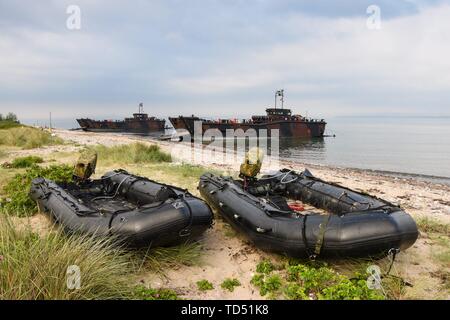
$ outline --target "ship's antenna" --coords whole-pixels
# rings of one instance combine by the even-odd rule
[[[281,105],[282,110],[284,106],[284,89],[280,89],[282,90],[277,90],[275,94],[275,110],[277,107],[277,103],[278,97],[280,97]]]
[[[139,108],[138,113],[141,113],[139,114],[143,113],[143,105],[142,101],[139,105]]]
[[[276,110],[277,106],[277,99],[279,92],[280,91],[276,91],[275,94],[275,105],[274,107]]]

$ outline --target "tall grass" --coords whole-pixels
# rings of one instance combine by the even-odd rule
[[[141,143],[133,143],[133,144],[113,146],[114,147],[108,147],[101,145],[94,147],[94,150],[98,153],[99,161],[110,161],[116,163],[150,163],[167,162],[171,162],[171,155],[160,150],[159,146],[155,145],[148,145]]]
[[[19,122],[7,120],[1,120],[0,123],[0,130],[3,129],[8,129],[17,127],[21,127],[24,126],[19,123]]]
[[[132,293],[132,288],[129,278],[134,269],[129,254],[126,253],[111,240],[103,240],[89,236],[71,235],[67,236],[56,229],[41,237],[28,228],[15,229],[11,222],[4,216],[0,216],[0,299],[25,299],[29,300],[46,299],[117,299],[130,297]],[[69,289],[67,285],[67,268],[74,265],[79,267],[81,278],[80,289]]]
[[[34,128],[28,127],[17,127],[4,130],[0,130],[0,145],[19,147],[26,149],[38,148],[47,145],[55,145],[62,144],[63,140],[58,137],[53,137],[49,132],[42,130]]]

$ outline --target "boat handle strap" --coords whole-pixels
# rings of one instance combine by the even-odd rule
[[[325,218],[323,222],[319,224],[319,232],[317,237],[317,241],[315,245],[314,255],[313,253],[312,258],[313,259],[314,259],[320,255],[324,240],[326,230],[331,217],[331,214],[328,214]]]

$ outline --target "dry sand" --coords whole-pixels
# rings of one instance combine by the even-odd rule
[[[170,270],[163,276],[147,272],[139,276],[140,281],[155,287],[166,287],[175,289],[187,298],[210,299],[260,299],[258,292],[249,284],[257,263],[264,257],[278,257],[260,251],[242,237],[227,237],[223,229],[227,227],[220,219],[205,236],[203,262],[200,266],[182,267],[176,270]],[[431,217],[450,224],[450,187],[443,184],[417,180],[412,178],[394,177],[371,171],[303,164],[283,161],[277,165],[300,171],[307,167],[318,177],[328,181],[336,182],[350,188],[369,193],[400,205],[415,218],[424,217]],[[441,299],[450,299],[449,291],[442,289],[448,280],[450,267],[438,263],[433,259],[435,242],[422,232],[416,244],[405,252],[400,253],[394,266],[394,271],[414,286],[407,289],[402,298]],[[101,144],[108,146],[130,143],[144,138],[103,133],[88,133],[80,131],[54,130],[55,134],[67,141],[72,141],[74,144],[13,152],[12,156],[26,153],[49,154],[56,152],[75,151],[83,145]],[[238,278],[242,284],[231,293],[220,289],[220,283],[227,277]],[[197,291],[196,280],[207,279],[214,284],[215,290],[204,292]],[[213,163],[209,166],[225,170],[236,170],[237,163],[222,163],[220,159],[209,159]],[[155,141],[151,142],[147,143],[156,143],[169,152],[173,151],[175,143]],[[41,227],[46,224],[45,219],[40,215],[32,219]],[[179,157],[179,161],[187,161],[178,149],[174,155]],[[273,163],[262,170],[275,169]],[[191,191],[198,194],[196,190]]]

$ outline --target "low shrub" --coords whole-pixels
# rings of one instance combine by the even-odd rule
[[[279,275],[275,275],[257,274],[252,278],[251,283],[260,289],[260,295],[263,296],[270,294],[270,298],[275,298],[278,292],[282,287],[283,284],[282,279]]]
[[[200,291],[204,291],[213,290],[214,288],[213,284],[207,280],[203,279],[204,280],[197,281],[197,286]]]
[[[347,299],[352,300],[358,299],[371,300],[385,299],[384,295],[379,291],[370,289],[367,285],[366,279],[369,275],[356,273],[352,278],[347,277],[338,273],[325,265],[312,266],[301,264],[287,264],[284,270],[280,270],[275,274],[269,274],[274,271],[264,262],[257,266],[257,274],[251,279],[251,284],[260,289],[261,296],[269,295],[272,298],[276,298],[282,293],[288,299],[299,300],[312,299],[337,300]]]
[[[238,279],[232,278],[227,278],[222,282],[221,287],[222,289],[227,290],[231,292],[233,292],[235,288],[236,287],[241,285],[241,284]]]
[[[47,167],[40,167],[36,165],[32,165],[32,167],[28,168],[25,173],[21,173],[14,176],[5,186],[3,192],[4,194],[2,199],[0,199],[0,211],[11,215],[22,216],[28,216],[33,215],[36,211],[36,204],[29,196],[31,181],[36,178],[41,177],[60,182],[68,182],[72,180],[73,168],[67,165],[54,165]]]
[[[256,271],[259,273],[269,274],[270,273],[276,268],[274,266],[270,261],[264,260],[257,265]]]
[[[180,300],[176,291],[170,289],[162,288],[158,289],[148,288],[144,286],[140,285],[135,288],[134,293],[134,299],[139,300]]]
[[[36,156],[27,156],[23,157],[19,157],[14,159],[9,166],[11,168],[27,168],[32,166],[35,164],[39,164],[44,162],[43,158]]]

